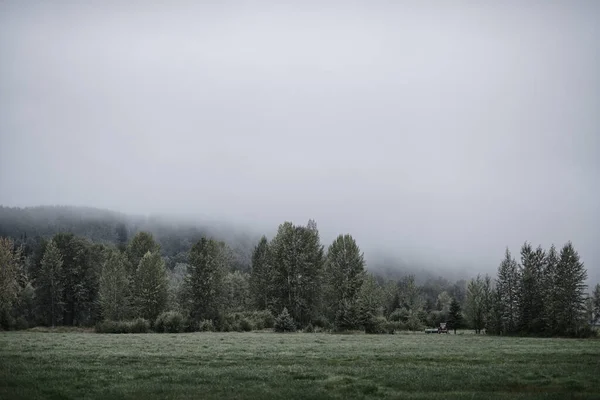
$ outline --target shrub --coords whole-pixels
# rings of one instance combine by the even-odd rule
[[[303,332],[308,333],[313,333],[315,332],[315,328],[313,327],[312,323],[310,323],[304,328]]]
[[[406,325],[401,322],[387,321],[384,325],[384,330],[389,334],[393,334],[396,332],[406,329]]]
[[[157,318],[155,322],[154,329],[156,332],[175,333],[183,332],[185,328],[185,320],[182,314],[176,311],[162,312]]]
[[[409,314],[408,310],[404,309],[396,308],[389,316],[389,320],[395,322],[405,322],[408,320]]]
[[[129,332],[126,333],[147,333],[150,329],[150,325],[149,321],[143,318],[138,318],[134,320],[127,323],[126,323],[128,327]]]
[[[253,322],[256,329],[272,329],[274,326],[275,319],[272,313],[266,309],[262,311],[258,311],[252,312],[250,318]]]
[[[130,321],[115,321],[107,320],[99,322],[95,327],[95,331],[98,333],[111,333],[115,334],[128,333],[146,333],[149,331],[150,325],[148,321],[142,318],[140,318]]]
[[[419,317],[417,314],[411,314],[406,323],[407,328],[412,331],[419,331],[424,328]]]
[[[248,332],[253,330],[255,328],[254,327],[251,321],[247,318],[244,318],[239,321],[239,326],[241,330],[241,331]]]
[[[211,332],[215,331],[215,327],[213,321],[211,320],[202,320],[198,325],[198,330],[202,332]]]
[[[324,330],[328,330],[331,329],[331,324],[329,320],[325,317],[323,316],[319,316],[312,321],[314,327],[320,328]]]
[[[364,325],[365,333],[370,334],[382,334],[386,333],[386,326],[388,322],[384,317],[379,316],[375,317],[369,319]]]
[[[274,330],[277,332],[296,332],[296,327],[295,323],[293,319],[288,312],[287,308],[284,308],[280,315],[275,319],[274,326]]]

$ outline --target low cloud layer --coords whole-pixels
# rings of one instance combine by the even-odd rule
[[[277,2],[221,2],[206,6],[180,1],[166,3],[2,1],[0,11],[0,204],[18,206],[45,204],[89,205],[129,212],[212,216],[272,232],[284,219],[302,223],[314,217],[328,242],[338,233],[351,232],[368,253],[383,249],[407,260],[419,260],[437,267],[462,266],[485,272],[494,272],[508,244],[515,253],[525,240],[546,246],[573,240],[595,282],[600,279],[600,202],[600,25],[600,3],[592,1],[519,2],[420,2],[410,7],[387,1],[282,5]]]

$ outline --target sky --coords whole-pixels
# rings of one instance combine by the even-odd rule
[[[600,2],[596,1],[370,1],[366,2],[184,1],[4,1],[0,1],[0,205],[17,206],[62,204],[100,207],[131,213],[209,216],[272,233],[283,220],[303,224],[315,218],[325,242],[340,233],[351,233],[368,256],[386,254],[443,269],[452,266],[494,273],[507,246],[517,255],[523,241],[546,247],[572,240],[594,281],[600,281],[600,72]]]

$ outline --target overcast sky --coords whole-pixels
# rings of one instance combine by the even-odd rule
[[[600,280],[600,1],[441,1],[297,2],[297,6],[264,1],[181,2],[61,1],[45,2],[0,0],[0,204],[15,206],[50,204],[86,205],[138,213],[200,214],[250,225],[269,232],[286,219],[301,224],[314,217],[326,241],[343,232],[351,232],[365,250],[384,249],[406,259],[421,259],[436,265],[466,265],[485,272],[494,272],[508,244],[516,254],[524,240],[547,246],[573,240],[593,279]]]

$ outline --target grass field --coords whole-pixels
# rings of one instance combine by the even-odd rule
[[[78,333],[0,332],[0,399],[37,398],[177,399],[306,398],[406,398],[433,399],[600,398],[600,340],[506,338],[470,335],[436,335],[414,334],[386,335],[281,334],[267,333],[213,333],[114,335]]]

